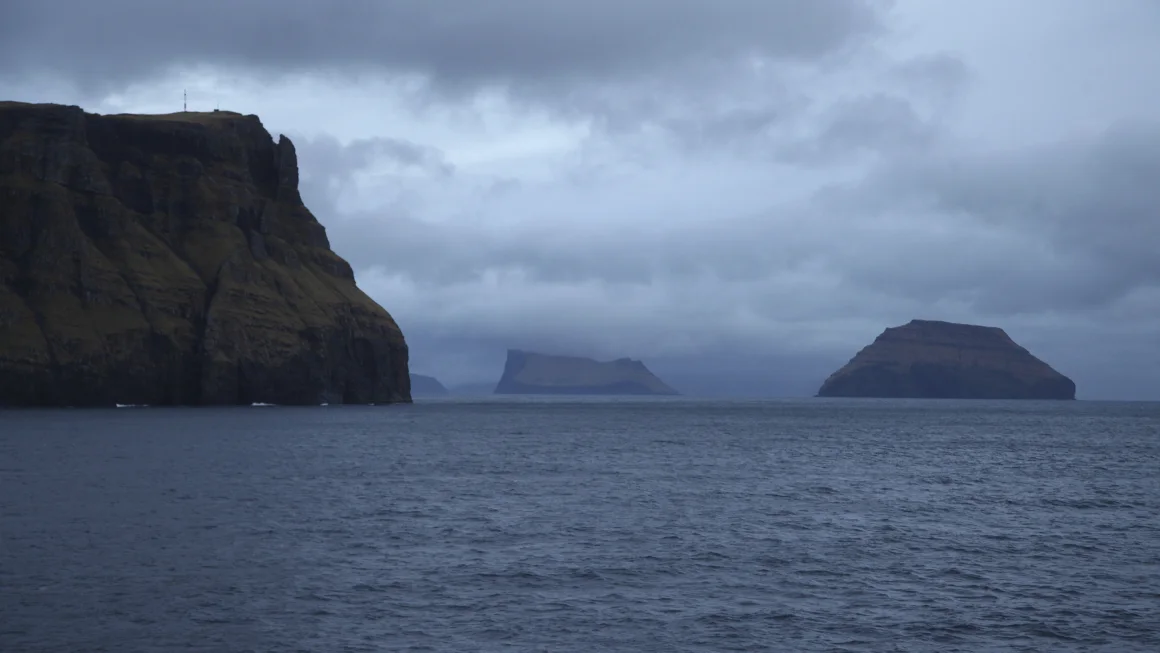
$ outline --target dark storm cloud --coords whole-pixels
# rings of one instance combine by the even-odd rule
[[[1160,123],[1119,123],[1093,137],[1013,151],[972,153],[950,150],[919,157],[900,158],[867,179],[860,191],[848,197],[846,206],[860,206],[870,219],[902,210],[927,217],[926,223],[943,233],[918,240],[907,261],[927,271],[919,281],[883,268],[863,269],[858,278],[869,284],[900,284],[923,293],[958,292],[970,297],[982,309],[1005,313],[1056,309],[1069,310],[1106,306],[1140,287],[1160,285],[1160,258],[1155,254],[1160,231]]]
[[[358,269],[378,265],[391,272],[404,274],[425,288],[474,281],[491,270],[516,270],[531,282],[544,284],[597,282],[601,284],[631,286],[660,282],[673,283],[711,277],[727,283],[759,280],[771,274],[792,271],[810,262],[803,252],[816,251],[824,238],[813,230],[792,236],[781,222],[760,217],[723,220],[715,223],[684,226],[658,224],[633,231],[597,228],[581,229],[564,226],[545,208],[539,219],[504,229],[489,225],[495,211],[488,211],[475,222],[431,222],[420,219],[406,202],[389,203],[370,211],[340,211],[313,184],[304,183],[304,196],[316,214],[325,215],[333,247]]]
[[[824,150],[849,155],[850,150],[860,148],[883,149],[890,147],[904,147],[922,143],[930,138],[931,130],[917,114],[909,101],[902,97],[880,93],[842,101],[830,111],[817,143]]]
[[[429,293],[444,287],[481,284],[490,271],[517,273],[522,283],[543,287],[595,284],[595,295],[610,297],[642,287],[681,287],[685,296],[711,308],[714,300],[742,302],[749,320],[835,319],[888,303],[955,304],[981,316],[1001,317],[1107,309],[1138,289],[1160,286],[1160,264],[1154,245],[1160,241],[1160,155],[1160,123],[1124,123],[1095,136],[1041,147],[968,151],[947,142],[921,149],[896,145],[915,138],[906,134],[879,142],[871,138],[915,122],[903,112],[846,109],[832,115],[863,115],[862,127],[842,135],[847,143],[879,143],[883,159],[860,181],[752,214],[724,213],[714,219],[685,223],[662,220],[588,223],[561,215],[562,208],[582,203],[595,215],[603,209],[602,198],[563,184],[549,190],[557,206],[539,204],[536,216],[501,203],[479,202],[473,220],[431,221],[404,201],[369,210],[340,212],[325,195],[308,190],[303,193],[328,226],[336,249],[362,271],[375,265],[387,274],[401,275]],[[314,162],[304,154],[304,183],[309,190],[315,164],[333,174],[338,160],[368,165],[365,146],[351,144],[358,156],[336,150]],[[554,326],[566,341],[601,321]],[[526,314],[506,316],[512,334],[530,333]],[[510,213],[524,218],[501,229],[495,221]],[[401,190],[417,183],[401,177],[394,182]],[[877,127],[874,116],[901,116]],[[320,141],[328,152],[337,145]]]
[[[939,137],[948,105],[966,88],[971,77],[964,62],[956,56],[942,53],[915,57],[885,66],[879,84],[867,90],[822,91],[810,84],[795,83],[782,76],[718,68],[694,80],[689,71],[670,85],[652,79],[647,90],[618,91],[614,99],[591,101],[583,105],[588,114],[605,118],[599,125],[616,137],[647,125],[660,129],[692,156],[729,150],[733,155],[772,159],[797,165],[824,166],[849,163],[865,155],[898,154],[925,149]],[[629,99],[634,91],[641,97],[635,101]]]
[[[922,55],[900,63],[892,70],[892,76],[911,89],[924,93],[934,93],[941,98],[948,98],[963,89],[971,76],[968,66],[961,58],[947,53],[935,53],[937,54]]]
[[[345,144],[331,136],[324,135],[311,138],[295,138],[294,142],[300,158],[302,192],[316,212],[327,218],[338,213],[337,202],[356,174],[372,168],[387,168],[387,174],[393,173],[399,176],[399,185],[403,185],[402,174],[412,170],[437,177],[447,177],[454,173],[454,167],[438,149],[401,139],[380,137],[357,139]]]
[[[593,79],[678,67],[698,58],[736,59],[751,56],[790,59],[812,59],[833,53],[880,27],[874,0],[730,0],[724,3],[701,0],[330,0],[207,0],[200,2],[163,2],[156,0],[40,0],[4,3],[0,13],[0,74],[57,73],[89,88],[108,88],[163,72],[168,66],[205,64],[266,69],[276,72],[373,69],[427,75],[440,85],[474,87],[487,82],[545,84],[564,79]]]
[[[921,150],[938,136],[937,126],[919,114],[910,100],[902,95],[881,92],[867,95],[841,99],[822,112],[812,133],[788,142],[770,144],[775,156],[783,161],[804,165],[828,165],[853,160],[864,154],[887,154],[894,155]]]

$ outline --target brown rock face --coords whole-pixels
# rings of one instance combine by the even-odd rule
[[[392,317],[356,287],[350,266],[331,251],[325,230],[300,200],[295,146],[283,136],[275,143],[257,117],[223,112],[144,116],[87,114],[77,107],[0,102],[0,405],[247,404],[389,403],[410,401],[407,345]]]
[[[829,377],[817,394],[824,397],[955,398],[1020,399],[1074,399],[1076,387],[1073,382],[1014,342],[1001,328],[921,320],[914,320],[905,325],[886,329],[872,344],[864,348],[846,365]]]

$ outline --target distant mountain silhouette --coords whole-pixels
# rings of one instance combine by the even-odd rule
[[[449,389],[450,394],[456,396],[489,396],[494,394],[495,384],[488,382],[478,382],[474,383],[468,383],[451,386]]]
[[[448,389],[434,377],[412,373],[410,374],[411,390],[412,396],[444,396],[449,394]]]
[[[679,393],[649,371],[642,362],[626,358],[603,362],[581,357],[548,355],[518,350],[509,350],[504,372],[495,389],[495,394],[590,394],[613,395],[675,395]]]

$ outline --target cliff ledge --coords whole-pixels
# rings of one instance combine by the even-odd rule
[[[284,136],[275,142],[256,116],[223,111],[161,115],[93,115],[77,107],[0,102],[0,406],[251,404],[387,403],[409,401],[408,351],[402,332],[388,313],[357,288],[350,265],[331,251],[326,232],[300,200],[295,146]]]

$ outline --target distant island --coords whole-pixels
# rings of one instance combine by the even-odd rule
[[[411,373],[410,376],[410,386],[412,397],[419,396],[445,396],[449,394],[448,389],[440,382],[435,377]]]
[[[466,383],[450,386],[448,389],[450,394],[456,396],[468,396],[472,397],[489,396],[494,394],[495,386],[495,382],[474,382],[470,383]]]
[[[181,405],[368,403],[409,402],[408,348],[402,332],[390,314],[357,287],[351,266],[332,251],[326,231],[301,201],[296,147],[284,135],[275,140],[257,117],[227,111],[160,115],[96,115],[73,106],[0,102],[0,353],[0,406],[112,406],[116,404]]]
[[[1017,344],[1001,328],[928,320],[913,320],[907,324],[887,329],[824,382],[817,394],[821,397],[943,398],[1000,399],[1047,399],[1070,400],[1075,398],[1076,386],[1072,380],[1061,374]]]
[[[504,372],[495,389],[495,394],[648,395],[675,395],[680,394],[651,373],[641,361],[625,358],[604,362],[582,357],[548,355],[512,349],[508,351]]]

